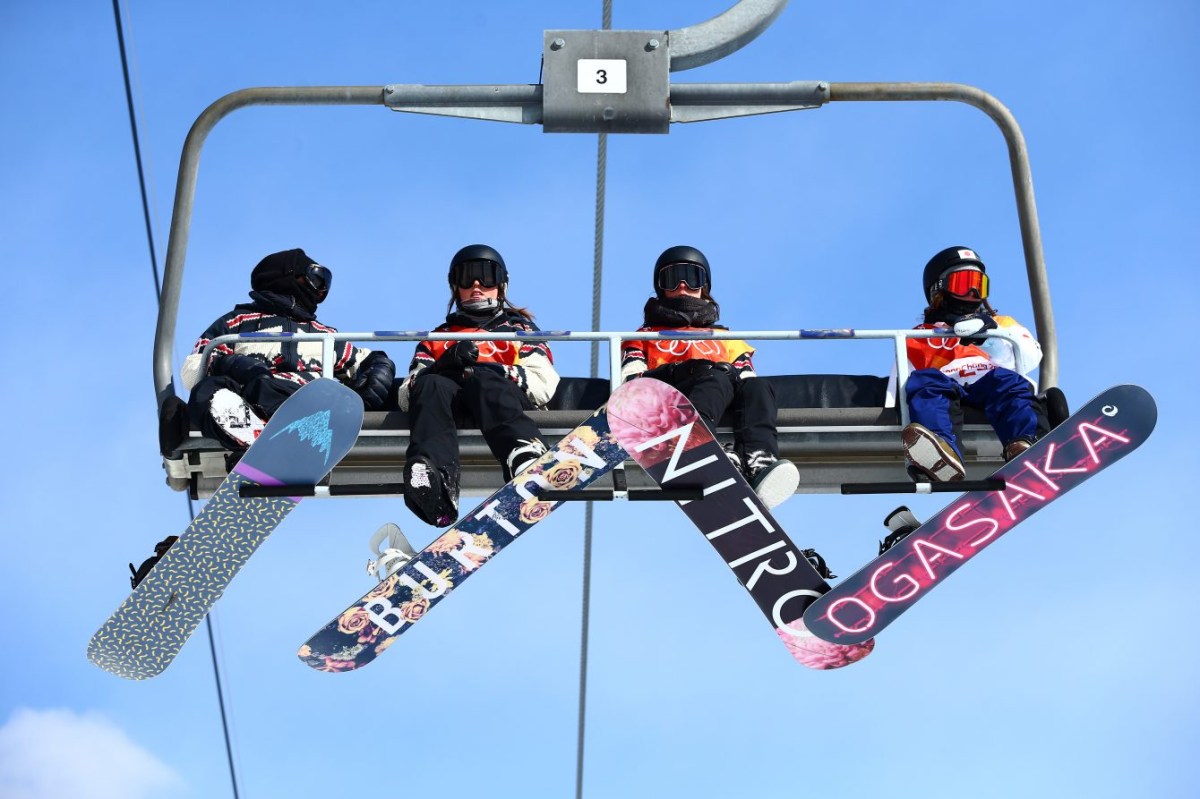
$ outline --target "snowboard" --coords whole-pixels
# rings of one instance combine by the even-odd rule
[[[852,644],[875,636],[958,568],[1025,519],[1137,448],[1151,434],[1157,419],[1156,405],[1149,393],[1136,385],[1121,385],[1103,392],[1037,442],[1034,446],[996,471],[991,478],[1005,480],[1004,491],[965,493],[883,554],[833,588],[806,611],[804,619],[808,629],[825,641]]]
[[[478,569],[558,507],[562,501],[540,501],[541,491],[582,490],[625,460],[627,456],[610,432],[606,411],[603,406],[513,480],[505,484],[404,565],[318,631],[297,652],[302,662],[315,670],[334,673],[355,670],[370,663]],[[623,391],[620,387],[611,397],[617,400]]]
[[[623,384],[621,393],[609,401],[609,422],[618,442],[662,488],[701,487],[704,499],[679,501],[682,510],[701,531],[758,606],[794,658],[808,668],[823,670],[844,667],[865,657],[873,650],[873,640],[841,645],[820,640],[804,628],[803,612],[813,601],[829,590],[829,586],[791,541],[717,442],[686,396],[669,384],[645,376]]]
[[[87,657],[102,669],[128,679],[145,679],[161,673],[172,661],[246,561],[295,506],[300,497],[243,498],[238,494],[242,485],[312,485],[328,474],[353,446],[363,421],[363,403],[357,394],[334,379],[317,379],[296,391],[281,406],[180,537],[88,643]]]

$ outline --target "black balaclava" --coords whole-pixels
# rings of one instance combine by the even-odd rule
[[[315,317],[317,307],[327,296],[331,279],[331,271],[310,258],[302,249],[297,248],[271,254],[263,258],[253,269],[251,279],[252,289],[251,296],[258,299],[254,294],[265,295],[273,304],[288,307],[290,302],[291,310],[299,309],[310,319]]]

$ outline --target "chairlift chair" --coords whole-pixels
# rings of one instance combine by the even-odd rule
[[[1009,110],[983,90],[955,83],[842,83],[818,80],[771,83],[674,83],[669,73],[710,63],[748,44],[772,23],[788,0],[740,0],[729,10],[701,24],[672,31],[547,30],[543,38],[543,83],[535,85],[412,85],[247,88],[221,97],[200,114],[187,136],[182,152],[168,244],[154,347],[154,384],[161,422],[178,418],[179,403],[172,372],[172,351],[201,149],[210,131],[233,110],[254,105],[376,105],[395,111],[542,126],[545,133],[667,134],[673,124],[820,108],[839,102],[961,102],[986,113],[1002,131],[1008,150],[1036,333],[1043,350],[1038,386],[1053,423],[1067,416],[1065,398],[1056,387],[1058,366],[1056,339],[1027,150],[1022,133]],[[843,484],[906,480],[899,431],[907,420],[904,401],[888,403],[886,375],[801,374],[759,377],[774,384],[780,407],[778,419],[781,453],[801,470],[801,493],[838,492]],[[329,487],[398,486],[408,440],[407,413],[368,412],[357,444],[329,477]],[[218,442],[192,435],[175,442],[168,433],[163,453],[168,485],[198,498],[208,496],[224,478],[235,456]],[[565,376],[550,403],[530,415],[550,441],[572,429],[608,396],[613,379]],[[460,429],[463,494],[488,494],[500,484],[501,472],[478,430]],[[968,409],[962,437],[968,479],[983,478],[1002,462],[1000,446],[985,419]],[[901,341],[913,331],[732,331],[726,337],[816,339],[894,338],[898,374],[907,374]],[[619,340],[633,333],[546,334],[551,341],[576,339],[609,341],[610,376],[619,373]],[[650,487],[650,479],[631,462],[614,474],[614,489]],[[361,342],[418,340],[419,334],[385,333],[339,333],[337,339]],[[726,420],[717,433],[730,435]]]

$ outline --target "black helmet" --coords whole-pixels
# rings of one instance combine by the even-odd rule
[[[654,283],[656,291],[660,293],[675,288],[682,279],[692,289],[700,288],[711,290],[711,270],[707,259],[703,253],[694,247],[683,245],[677,245],[664,250],[655,263],[654,272]]]
[[[475,280],[479,280],[482,286],[488,288],[500,286],[502,293],[504,285],[508,282],[508,275],[505,263],[498,251],[488,245],[474,244],[462,248],[451,259],[448,275],[448,281],[452,289],[456,287],[469,288]]]
[[[961,246],[954,246],[942,250],[936,254],[929,260],[924,269],[922,283],[926,301],[932,304],[934,296],[943,288],[943,278],[950,272],[965,266],[976,266],[980,272],[986,273],[986,268],[982,261],[974,250]]]
[[[257,291],[268,291],[294,298],[311,312],[315,312],[315,307],[327,297],[332,281],[331,270],[310,258],[302,249],[297,248],[271,254],[265,257],[254,267],[251,277],[252,288]]]

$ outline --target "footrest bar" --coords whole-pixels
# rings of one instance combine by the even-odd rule
[[[955,493],[985,491],[1002,491],[1006,489],[1006,482],[1002,479],[987,479],[983,480],[932,483],[930,482],[890,482],[868,483],[843,483],[840,488],[843,495],[854,495],[896,493],[928,494],[933,493]]]

